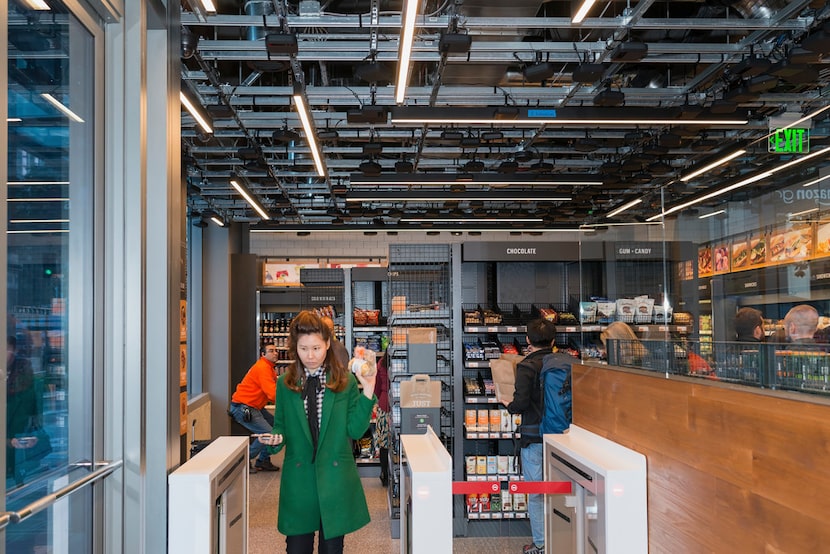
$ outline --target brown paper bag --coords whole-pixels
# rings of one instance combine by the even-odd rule
[[[499,401],[512,402],[515,384],[516,366],[520,361],[524,359],[524,356],[513,354],[501,354],[500,358],[490,360],[491,371],[495,387],[496,396]]]
[[[400,392],[400,405],[402,408],[415,407],[441,407],[441,381],[438,380],[432,381],[428,375],[422,374],[417,374],[412,376],[410,380],[401,381]]]

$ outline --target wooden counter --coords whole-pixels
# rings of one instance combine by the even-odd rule
[[[663,374],[591,364],[573,367],[573,421],[580,426],[646,455],[648,468],[649,542],[650,553],[799,553],[824,551],[830,543],[830,527],[826,523],[830,499],[830,400],[814,395],[761,390],[702,379],[672,376],[669,380]]]

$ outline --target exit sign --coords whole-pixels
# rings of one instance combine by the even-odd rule
[[[809,139],[810,133],[808,129],[788,128],[783,129],[777,129],[772,132],[769,138],[768,147],[768,151],[776,153],[809,153]]]

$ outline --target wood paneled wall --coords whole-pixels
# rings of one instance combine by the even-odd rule
[[[811,395],[750,389],[711,381],[626,370],[605,366],[575,365],[573,371],[573,423],[646,455],[648,468],[648,504],[650,554],[717,553],[758,553],[769,554],[830,552],[830,405],[826,398]]]

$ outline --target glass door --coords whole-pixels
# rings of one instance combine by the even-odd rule
[[[93,487],[78,487],[97,476],[93,444],[95,380],[93,321],[99,295],[93,264],[96,238],[95,199],[101,197],[95,146],[98,125],[96,115],[96,48],[101,48],[100,30],[93,27],[85,14],[57,0],[4,2],[7,32],[6,145],[2,258],[6,284],[4,297],[7,350],[5,377],[0,388],[5,423],[0,430],[7,448],[2,464],[6,474],[0,494],[3,511],[0,552],[93,552]]]

